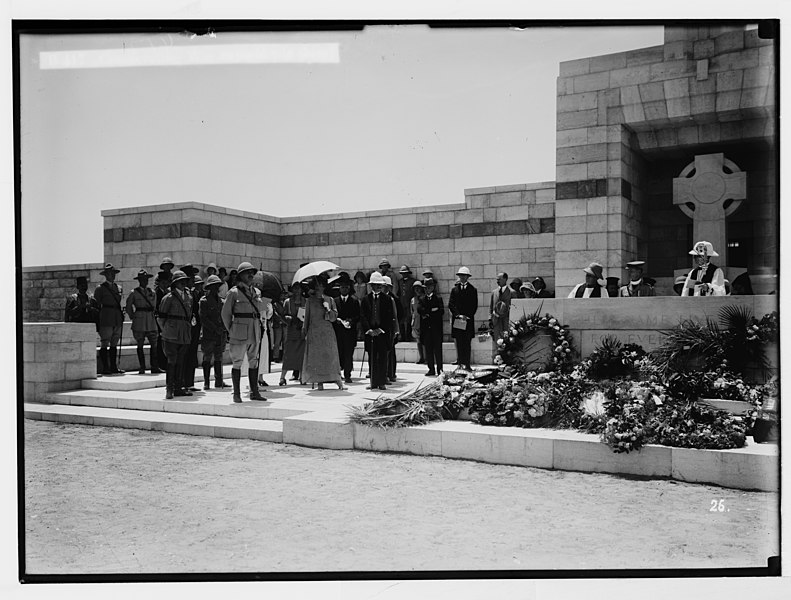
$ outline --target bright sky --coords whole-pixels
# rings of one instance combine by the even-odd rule
[[[463,202],[465,188],[555,180],[555,82],[560,61],[662,44],[662,27],[626,27],[430,30],[423,26],[367,27],[364,32],[220,33],[214,38],[164,34],[23,35],[20,41],[22,208],[22,266],[103,261],[101,209],[190,201],[201,202],[278,216],[304,215]],[[88,68],[89,61],[110,61],[120,57],[126,60],[169,62],[192,60],[198,65]],[[301,56],[315,62],[268,62]],[[227,64],[205,65],[206,60],[223,60]],[[237,64],[240,56],[259,63]]]

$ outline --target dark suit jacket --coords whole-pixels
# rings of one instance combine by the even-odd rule
[[[461,334],[465,334],[471,337],[475,335],[474,317],[478,307],[478,300],[477,291],[475,287],[468,283],[465,290],[462,290],[460,285],[456,285],[451,292],[448,305],[452,317],[459,315],[464,315],[469,317],[466,331],[451,328],[452,334],[454,338]]]
[[[386,334],[393,335],[393,321],[395,317],[393,310],[393,302],[390,296],[384,293],[380,293],[378,298],[379,306],[379,318],[380,322],[377,326],[383,330]],[[363,300],[360,307],[360,320],[362,325],[363,331],[367,331],[373,328],[372,320],[373,314],[373,310],[374,294],[369,292]]]
[[[421,318],[420,329],[420,337],[421,341],[425,339],[430,335],[437,335],[442,336],[443,326],[444,304],[441,298],[436,293],[430,298],[426,295],[419,301],[417,309]],[[434,308],[439,309],[434,312]]]
[[[350,320],[350,327],[348,330],[337,320],[333,323],[336,331],[353,333],[356,338],[357,331],[357,325],[360,320],[360,303],[353,294],[349,295],[344,303],[339,295],[335,300],[337,312],[337,319]]]

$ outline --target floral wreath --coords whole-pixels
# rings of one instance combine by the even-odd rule
[[[573,358],[573,349],[571,345],[571,335],[567,326],[559,323],[557,319],[548,313],[540,317],[540,308],[532,315],[524,315],[515,322],[511,322],[509,329],[503,332],[503,337],[497,340],[498,354],[494,363],[518,366],[525,364],[525,353],[531,350],[530,340],[539,332],[549,333],[551,337],[553,352],[544,367],[543,371],[565,371],[571,366]],[[535,350],[532,355],[536,354]]]

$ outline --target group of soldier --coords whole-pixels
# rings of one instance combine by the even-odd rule
[[[191,396],[195,388],[195,370],[198,364],[197,349],[200,344],[203,356],[204,389],[210,389],[213,368],[215,389],[227,387],[223,379],[223,355],[227,341],[233,365],[232,372],[233,402],[241,402],[240,385],[242,364],[247,357],[251,400],[264,400],[258,389],[258,369],[265,319],[270,318],[272,307],[262,299],[260,291],[251,284],[257,269],[248,262],[241,263],[236,271],[233,285],[222,299],[221,288],[229,284],[218,276],[216,266],[209,265],[205,282],[197,275],[198,270],[189,263],[176,270],[171,258],[164,258],[155,279],[156,289],[149,288],[151,274],[142,268],[135,278],[139,284],[126,296],[125,309],[122,303],[123,289],[114,281],[119,270],[108,262],[101,273],[105,280],[90,295],[86,277],[77,277],[77,292],[68,298],[66,308],[66,322],[94,322],[100,339],[99,372],[107,375],[124,373],[119,367],[118,358],[125,314],[131,319],[132,336],[136,341],[140,375],[146,372],[144,344],[147,340],[150,347],[150,373],[166,373],[166,400],[178,396]]]

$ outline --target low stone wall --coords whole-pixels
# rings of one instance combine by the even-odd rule
[[[81,380],[96,376],[96,334],[94,325],[79,323],[23,323],[23,367],[24,397],[25,401],[39,401],[49,393],[81,388]]]
[[[81,276],[88,277],[90,292],[105,279],[99,274],[105,265],[98,263],[88,263],[22,268],[22,318],[24,322],[62,322],[64,318],[64,313],[67,297],[76,291],[76,277]]]

